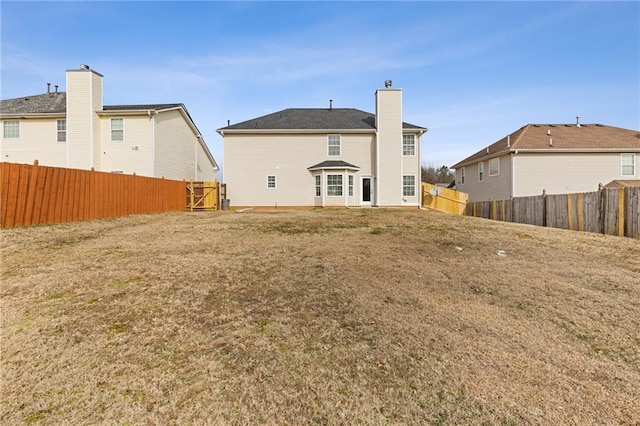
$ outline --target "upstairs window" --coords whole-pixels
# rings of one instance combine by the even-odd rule
[[[459,178],[460,184],[465,184],[465,167],[463,167],[460,169]]]
[[[57,142],[66,142],[67,131],[66,126],[66,120],[62,119],[58,119],[60,120],[57,120]]]
[[[484,162],[479,162],[478,165],[478,180],[479,182],[483,182],[484,178]]]
[[[328,155],[331,156],[340,156],[341,154],[341,139],[340,135],[328,135]]]
[[[274,175],[271,175],[267,176],[267,188],[270,189],[275,189],[276,187],[276,176]]]
[[[343,175],[338,175],[328,174],[327,177],[327,196],[343,196]]]
[[[415,176],[411,175],[404,175],[403,178],[403,196],[415,196]]]
[[[403,155],[406,156],[414,156],[415,154],[415,135],[403,135]]]
[[[123,119],[121,118],[112,118],[111,121],[111,140],[114,141],[123,141]]]
[[[635,176],[635,153],[621,153],[621,172],[622,176]]]
[[[498,158],[494,158],[490,160],[489,161],[489,175],[492,176],[496,176],[500,174],[500,159]]]
[[[3,122],[3,138],[20,138],[20,124],[18,120],[7,120]]]

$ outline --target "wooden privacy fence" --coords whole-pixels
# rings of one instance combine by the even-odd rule
[[[436,210],[460,215],[464,213],[468,200],[468,194],[448,188],[438,186],[422,182],[422,206],[428,208]]]
[[[499,200],[468,203],[465,215],[504,221],[598,233],[636,238],[640,238],[640,188],[631,187],[629,188],[604,188],[596,192],[569,194],[545,195],[513,198],[509,200]]]
[[[24,226],[51,223],[58,223],[138,214],[185,210],[186,182],[156,178],[82,170],[39,166],[36,160],[34,165],[0,162],[0,227]]]

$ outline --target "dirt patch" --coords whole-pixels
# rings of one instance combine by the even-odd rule
[[[176,213],[2,230],[1,303],[1,384],[0,421],[4,424],[140,424],[257,424],[639,424],[640,418],[640,244],[635,240],[490,221],[415,210],[359,209],[266,213]]]

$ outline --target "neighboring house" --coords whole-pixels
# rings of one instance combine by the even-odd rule
[[[219,168],[195,124],[183,104],[123,105],[103,105],[103,76],[85,65],[79,69],[66,71],[66,92],[51,91],[49,83],[47,93],[0,101],[0,117],[2,121],[3,131],[0,147],[0,161],[31,164],[37,159],[40,165],[121,173],[181,180],[213,181]]]
[[[227,185],[227,195],[233,208],[252,207],[287,207],[376,206],[419,207],[421,194],[420,180],[421,172],[421,137],[428,129],[402,121],[402,89],[391,88],[391,82],[387,81],[384,89],[378,89],[375,96],[376,114],[349,108],[333,108],[330,100],[330,108],[306,109],[288,109],[218,129],[224,144],[224,180]]]
[[[456,189],[469,194],[469,201],[501,200],[516,197],[540,195],[545,191],[549,194],[590,192],[598,190],[599,185],[615,180],[631,180],[640,179],[638,164],[640,157],[640,131],[597,124],[575,124],[528,124],[511,134],[452,166],[456,171]]]

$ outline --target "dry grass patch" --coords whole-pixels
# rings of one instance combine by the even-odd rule
[[[640,246],[636,240],[494,222],[422,211],[364,209],[301,212],[164,214],[2,231],[1,364],[0,422],[4,424],[256,424],[638,424],[640,420]]]

